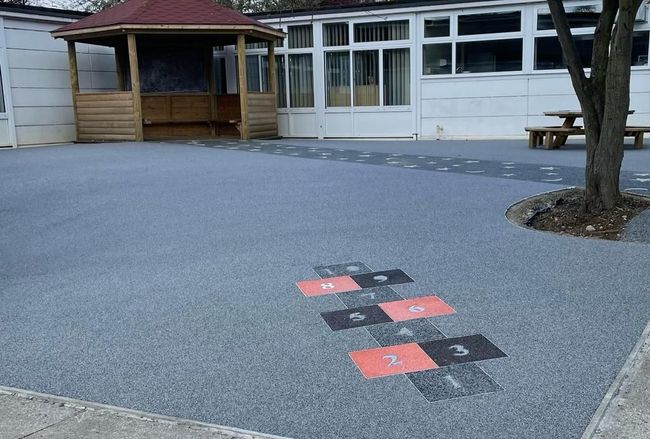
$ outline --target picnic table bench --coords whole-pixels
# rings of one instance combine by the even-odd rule
[[[535,148],[543,144],[545,149],[556,149],[564,145],[570,135],[584,135],[584,128],[579,126],[574,126],[575,120],[582,117],[582,111],[564,110],[566,111],[559,111],[545,112],[544,115],[549,116],[556,116],[564,119],[562,126],[530,127],[524,128],[529,134],[529,148]],[[650,133],[650,127],[636,126],[630,126],[625,129],[625,137],[634,137],[634,147],[637,149],[643,149],[644,133]],[[627,114],[633,114],[634,110],[630,110]]]

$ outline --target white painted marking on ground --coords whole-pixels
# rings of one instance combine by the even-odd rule
[[[556,168],[551,166],[549,167],[541,167],[538,169],[543,170],[547,170],[552,171],[556,169],[558,168]]]
[[[339,158],[340,161],[346,161],[350,159],[347,158]]]
[[[437,171],[447,171],[451,168],[444,167],[440,167],[442,168],[436,168]]]
[[[391,156],[396,157],[402,156],[404,154],[393,153],[395,154],[391,154]]]
[[[644,183],[645,182],[650,182],[650,178],[634,178],[636,179],[632,179],[632,181],[636,181]]]
[[[462,165],[460,164],[453,164],[452,167],[459,167]]]
[[[294,146],[286,146],[286,149],[296,149],[296,147]]]
[[[646,177],[650,176],[650,173],[634,173],[634,176],[642,177]]]
[[[563,180],[563,178],[557,178],[555,179],[543,179],[540,181],[547,182],[558,182]]]
[[[466,160],[465,163],[469,164],[478,163],[481,161],[477,160]]]
[[[292,153],[289,155],[294,156],[298,156],[301,154],[297,153]]]
[[[639,188],[631,187],[633,188],[627,188],[623,190],[625,191],[648,191],[648,189],[646,188]]]
[[[473,174],[478,174],[483,173],[486,171],[482,170],[468,170],[465,172]]]
[[[452,385],[453,387],[457,389],[462,387],[461,384],[450,375],[445,375],[444,378],[448,380]]]
[[[548,172],[546,173],[545,174],[545,175],[552,176],[558,175],[558,173],[552,172]]]
[[[506,169],[513,169],[516,167],[514,166],[504,166],[501,168]]]
[[[420,159],[424,159],[427,157],[423,156],[419,156],[416,158]]]
[[[365,160],[363,159],[360,159],[356,160],[356,162],[365,162]]]
[[[406,328],[402,328],[398,331],[397,335],[412,337],[414,334],[410,329]]]
[[[504,174],[506,173],[502,174],[502,176],[509,177],[515,176],[517,174],[511,173]]]
[[[454,159],[452,158],[443,158],[442,160],[446,161],[450,161]]]
[[[516,163],[514,162],[502,162],[503,165],[513,165]]]
[[[369,154],[362,154],[358,155],[358,157],[371,157],[371,155]]]
[[[402,167],[409,168],[416,168],[419,166],[415,165],[405,165]]]
[[[427,162],[427,164],[437,164],[437,162],[435,161],[431,161]]]
[[[324,156],[328,156],[332,154],[331,153],[323,152],[319,153]]]

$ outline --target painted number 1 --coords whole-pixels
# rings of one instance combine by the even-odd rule
[[[402,365],[402,361],[398,361],[398,356],[393,354],[388,354],[390,355],[384,355],[383,358],[389,361],[388,366],[390,367],[395,366]]]

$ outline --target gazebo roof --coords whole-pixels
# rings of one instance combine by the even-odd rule
[[[95,34],[100,33],[113,33],[159,31],[209,31],[246,30],[260,32],[273,37],[283,37],[282,32],[236,11],[217,4],[212,0],[127,0],[112,7],[62,27],[52,32],[53,37],[69,37]]]

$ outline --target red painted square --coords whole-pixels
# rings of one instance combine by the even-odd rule
[[[353,291],[359,290],[362,288],[349,276],[336,277],[319,279],[302,281],[295,283],[305,296],[315,296]]]
[[[394,321],[401,321],[452,314],[456,311],[448,305],[437,296],[425,296],[407,300],[388,302],[379,304],[383,311]]]
[[[438,366],[420,347],[417,343],[409,343],[407,344],[377,348],[351,352],[350,351],[349,355],[366,379],[379,377],[420,371],[438,368]]]

